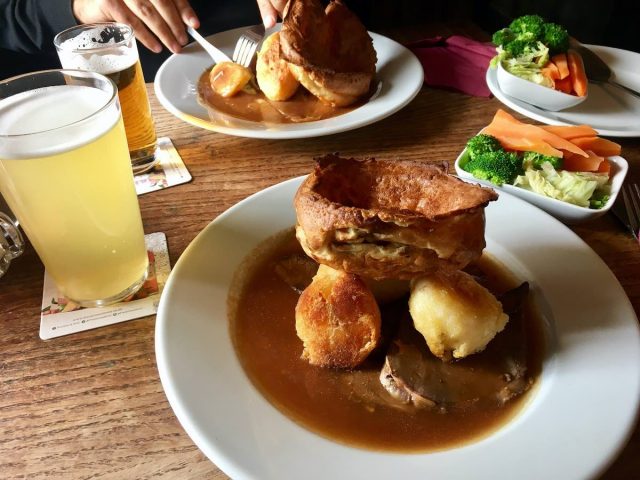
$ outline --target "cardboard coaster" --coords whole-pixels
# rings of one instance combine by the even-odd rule
[[[136,175],[134,177],[135,186],[137,194],[139,195],[167,188],[173,186],[189,182],[192,177],[170,139],[167,137],[162,137],[157,140],[156,156],[160,157],[159,162],[148,172]]]
[[[40,338],[45,340],[155,314],[157,310],[161,292],[166,282],[171,269],[168,252],[166,237],[164,233],[153,233],[144,236],[149,258],[149,273],[146,282],[136,294],[131,298],[119,303],[104,307],[94,308],[83,308],[68,300],[60,293],[49,275],[45,272],[41,313]]]

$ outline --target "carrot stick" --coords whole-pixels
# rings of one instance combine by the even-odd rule
[[[607,157],[621,154],[621,146],[613,141],[595,136],[589,136],[587,137],[579,137],[571,139],[571,142],[584,150],[590,150],[600,156]]]
[[[583,150],[567,140],[538,126],[524,123],[517,120],[513,116],[501,109],[498,109],[490,125],[486,129],[488,133],[493,135],[492,131],[496,131],[509,136],[520,137],[525,138],[529,141],[540,142],[544,142],[556,149],[562,149],[585,157],[589,156]]]
[[[587,93],[587,80],[582,61],[578,53],[570,49],[567,53],[567,61],[569,68],[574,92],[579,96],[585,96]]]
[[[511,136],[506,132],[495,129],[488,129],[488,127],[481,132],[494,136],[505,149],[509,150],[522,151],[520,152],[529,151],[536,152],[548,156],[561,157],[563,156],[563,152],[552,147],[547,143],[543,141],[534,141],[518,136]]]
[[[605,158],[600,164],[597,171],[599,173],[605,173],[610,174],[611,166],[611,162],[607,159]]]
[[[560,73],[557,67],[553,62],[549,61],[541,70],[541,73],[545,76],[553,81],[561,79],[560,78]]]
[[[597,131],[590,126],[586,125],[573,125],[569,126],[551,125],[542,125],[541,128],[557,135],[568,140],[571,140],[578,137],[590,137],[597,136]]]
[[[567,55],[564,53],[560,53],[555,55],[551,58],[551,62],[553,62],[557,68],[559,73],[559,79],[562,80],[566,78],[571,74],[569,69]]]
[[[564,155],[562,167],[565,170],[575,172],[597,172],[601,164],[605,159],[602,157],[597,155],[591,151],[587,151],[588,155],[587,157],[583,157],[573,154]]]
[[[571,94],[573,91],[573,87],[570,76],[566,77],[567,78],[556,80],[554,83],[554,87],[555,89],[564,93]]]

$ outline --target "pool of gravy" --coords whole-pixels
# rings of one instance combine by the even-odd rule
[[[424,452],[453,448],[485,437],[512,419],[525,405],[540,374],[544,349],[544,335],[541,322],[530,303],[525,308],[524,317],[527,333],[527,375],[535,381],[529,391],[498,408],[474,407],[442,413],[437,410],[394,405],[393,400],[378,380],[385,354],[373,355],[361,366],[353,370],[345,370],[315,367],[301,359],[302,343],[296,335],[294,310],[299,295],[276,274],[274,267],[278,261],[291,255],[303,253],[292,230],[280,234],[259,247],[242,268],[243,272],[234,283],[230,303],[230,332],[239,358],[247,375],[262,394],[286,415],[306,428],[338,442],[367,449],[402,452]],[[485,255],[472,268],[483,273],[485,285],[494,292],[503,292],[517,285],[507,270],[496,261]],[[383,335],[385,324],[393,322],[393,316],[406,315],[406,298],[393,308],[383,308]]]
[[[215,120],[221,113],[240,119],[255,122],[278,124],[286,124],[316,121],[330,118],[347,113],[365,104],[373,94],[374,90],[366,97],[353,104],[346,107],[334,107],[324,103],[318,99],[301,86],[291,98],[285,101],[271,101],[256,87],[250,87],[248,91],[243,90],[231,97],[227,98],[221,96],[214,92],[209,81],[210,68],[201,75],[198,84],[198,101],[208,109],[211,118]]]

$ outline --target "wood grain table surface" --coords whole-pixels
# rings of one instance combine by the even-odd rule
[[[176,420],[160,384],[154,352],[155,316],[144,318],[42,342],[38,335],[44,268],[30,245],[0,281],[0,479],[217,479],[228,478],[197,449]],[[213,219],[240,200],[264,188],[311,171],[314,156],[337,151],[347,156],[453,162],[469,138],[490,121],[500,103],[497,99],[477,98],[425,86],[411,104],[387,119],[353,131],[325,137],[296,140],[263,140],[234,137],[202,130],[178,120],[162,108],[148,84],[149,95],[159,136],[170,136],[193,177],[191,182],[139,197],[145,231],[166,233],[172,266],[191,241]],[[610,267],[629,297],[637,314],[640,310],[640,246],[609,213],[596,221],[572,228]],[[636,426],[628,444],[601,478],[605,479],[628,479],[640,476],[640,429]],[[640,139],[618,139],[630,164],[630,180],[640,182]]]

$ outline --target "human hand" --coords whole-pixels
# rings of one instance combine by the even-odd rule
[[[260,12],[265,28],[271,28],[276,24],[278,17],[282,17],[283,12],[286,5],[288,3],[287,0],[257,0],[257,2]]]
[[[185,30],[185,23],[197,29],[200,21],[187,0],[72,0],[72,7],[74,15],[80,23],[90,23],[110,21],[116,21],[128,24],[132,27],[137,39],[149,49],[158,53],[162,50],[161,42],[174,53],[178,53],[188,40]]]

